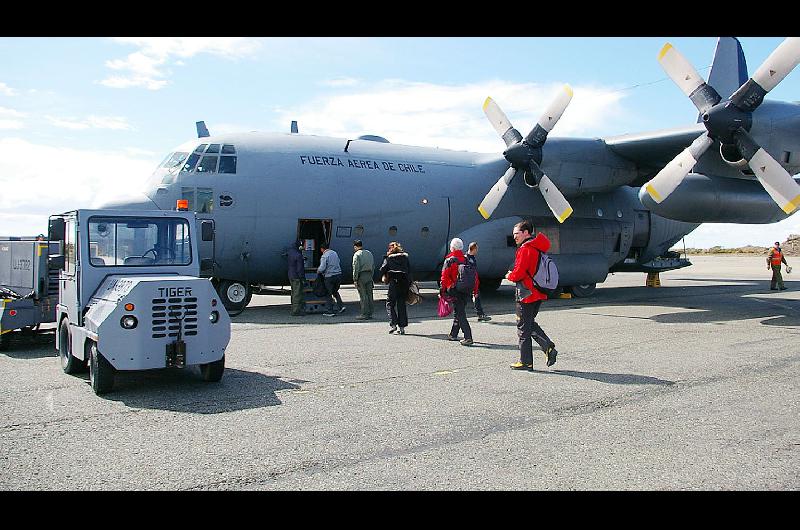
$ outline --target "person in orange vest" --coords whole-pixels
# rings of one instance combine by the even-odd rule
[[[786,264],[787,268],[787,272],[791,270],[789,267],[781,248],[779,242],[775,242],[774,247],[770,249],[767,259],[767,270],[772,270],[772,277],[770,285],[770,290],[784,290],[788,289],[784,285],[781,272],[781,263]]]

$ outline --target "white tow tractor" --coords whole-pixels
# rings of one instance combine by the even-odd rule
[[[111,391],[116,371],[185,367],[197,364],[204,381],[219,381],[224,373],[225,351],[230,339],[230,319],[209,279],[199,277],[200,267],[196,232],[200,230],[203,241],[213,240],[213,221],[196,219],[194,212],[176,211],[88,210],[81,209],[50,217],[50,239],[63,242],[63,255],[55,265],[59,269],[59,299],[56,309],[56,345],[64,372],[71,374],[84,370],[88,364],[91,385],[96,395]]]

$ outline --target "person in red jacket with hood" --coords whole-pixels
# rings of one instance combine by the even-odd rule
[[[464,331],[464,339],[459,342],[465,346],[471,346],[473,342],[471,328],[467,319],[466,312],[467,295],[471,297],[472,293],[462,293],[455,288],[458,278],[458,266],[467,262],[463,250],[463,241],[459,238],[453,238],[450,243],[450,252],[445,258],[441,275],[440,296],[448,296],[453,299],[454,313],[454,318],[451,330],[447,338],[452,341],[458,340],[459,329]],[[475,286],[477,289],[477,277]]]
[[[547,252],[550,248],[550,241],[544,234],[539,233],[533,238],[531,222],[526,220],[516,224],[513,230],[513,237],[518,247],[513,269],[507,273],[506,279],[517,284],[516,295],[516,311],[520,353],[520,361],[510,366],[515,370],[522,370],[533,371],[533,363],[532,340],[535,340],[547,355],[547,366],[552,366],[556,361],[557,352],[555,345],[545,333],[535,320],[543,300],[547,299],[547,295],[539,291],[533,284],[533,276],[536,272],[538,264],[540,252]]]

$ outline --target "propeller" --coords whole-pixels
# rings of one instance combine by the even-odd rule
[[[754,140],[748,132],[752,125],[752,114],[763,101],[765,95],[774,88],[800,63],[800,38],[792,37],[784,40],[763,63],[751,78],[724,101],[712,86],[707,84],[690,63],[668,42],[658,55],[659,62],[668,75],[691,100],[701,114],[707,131],[676,157],[642,188],[659,204],[674,191],[709,147],[717,140],[722,144],[735,146],[764,188],[783,211],[790,215],[800,204],[800,187],[786,170]]]
[[[489,219],[505,194],[511,182],[519,172],[523,172],[525,184],[531,187],[538,187],[546,203],[558,221],[562,223],[573,211],[570,205],[552,181],[540,168],[542,157],[542,148],[549,133],[561,117],[572,98],[573,92],[569,85],[565,85],[540,117],[536,125],[525,138],[514,128],[504,113],[491,97],[487,97],[483,106],[487,118],[504,141],[507,148],[502,154],[510,163],[510,167],[488,192],[477,209],[485,219]]]

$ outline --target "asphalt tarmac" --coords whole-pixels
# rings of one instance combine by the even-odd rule
[[[763,256],[699,256],[692,267],[661,274],[661,288],[645,287],[645,274],[614,274],[589,298],[546,301],[537,320],[558,345],[558,362],[548,369],[542,351],[535,350],[535,372],[516,372],[508,368],[518,357],[512,286],[505,282],[497,293],[481,298],[492,322],[477,322],[474,311],[468,312],[476,343],[471,348],[446,340],[451,320],[436,317],[436,291],[427,283],[423,304],[411,307],[407,336],[390,335],[384,310],[385,288],[376,288],[376,320],[357,322],[358,296],[352,285],[341,288],[348,310],[338,317],[290,317],[288,296],[260,295],[234,322],[221,383],[203,383],[196,368],[118,373],[113,392],[100,398],[92,393],[87,375],[64,375],[54,349],[53,329],[34,336],[14,336],[10,350],[0,354],[0,490],[798,490],[800,483],[800,282],[784,274],[789,291],[771,291]]]

